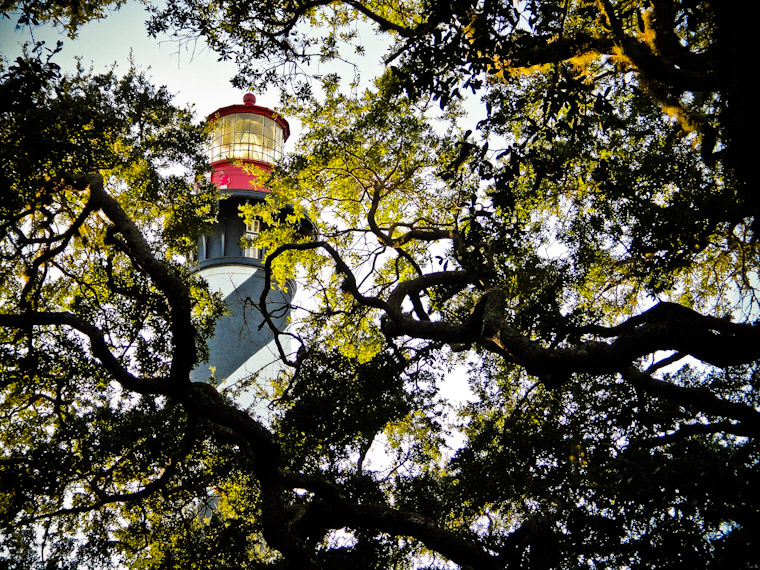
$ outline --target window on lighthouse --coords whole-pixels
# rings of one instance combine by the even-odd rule
[[[260,220],[253,220],[250,222],[246,222],[246,225],[244,237],[248,244],[258,236],[260,232]],[[260,260],[263,258],[263,249],[256,247],[249,247],[247,246],[243,248],[243,256],[249,258]]]

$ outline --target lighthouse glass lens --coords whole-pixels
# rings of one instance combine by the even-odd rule
[[[254,160],[269,163],[273,163],[281,158],[283,142],[283,132],[281,127],[273,120],[267,117],[246,113],[235,113],[219,118],[214,125],[210,153],[211,163],[223,160]]]

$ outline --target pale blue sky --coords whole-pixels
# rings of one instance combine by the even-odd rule
[[[65,69],[74,67],[76,56],[80,56],[85,67],[93,65],[96,71],[103,70],[116,63],[119,69],[126,70],[131,52],[137,65],[147,71],[155,84],[166,85],[175,96],[175,102],[180,105],[194,105],[199,118],[206,116],[219,107],[242,102],[243,91],[231,87],[230,80],[236,71],[232,62],[218,62],[216,57],[200,42],[192,49],[190,45],[182,47],[167,38],[149,38],[145,30],[146,10],[136,2],[131,2],[104,19],[84,25],[77,39],[72,40],[51,26],[41,26],[34,29],[14,30],[15,20],[0,19],[0,50],[7,59],[15,59],[21,52],[21,44],[33,40],[43,40],[52,48],[60,38],[64,43],[64,50],[54,60]],[[274,92],[262,94],[256,93],[259,104],[270,107],[277,106],[279,96]]]

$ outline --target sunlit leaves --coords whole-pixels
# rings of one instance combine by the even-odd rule
[[[316,249],[296,254],[286,252],[273,260],[273,276],[282,282],[282,276],[293,275],[295,259],[300,261],[301,284],[333,319],[328,329],[333,341],[347,355],[366,359],[381,347],[376,325],[365,328],[377,318],[353,302],[351,280],[335,268],[335,255],[345,262],[358,279],[356,287],[365,295],[382,294],[396,284],[412,278],[434,263],[435,246],[427,247],[442,237],[453,235],[457,224],[457,206],[469,188],[446,186],[436,175],[456,152],[407,100],[387,97],[383,92],[368,92],[360,97],[345,96],[336,88],[329,88],[326,102],[295,103],[289,111],[302,119],[305,130],[297,153],[290,157],[281,170],[277,170],[265,181],[271,192],[266,205],[244,207],[244,215],[261,217],[270,227],[257,241],[271,251],[293,239],[292,223],[302,219],[300,227],[309,230],[301,240],[324,240],[334,249],[333,255]],[[319,314],[307,321],[316,328],[309,333],[311,338],[327,324]]]
[[[191,446],[193,428],[177,406],[160,397],[136,397],[119,387],[92,345],[101,340],[127,374],[139,379],[168,377],[177,348],[171,330],[172,306],[134,252],[126,235],[132,228],[146,236],[143,253],[161,260],[186,286],[201,335],[189,336],[200,347],[222,307],[178,262],[191,252],[196,233],[213,218],[215,194],[202,178],[203,128],[193,124],[190,111],[175,108],[167,91],[156,88],[134,68],[121,77],[113,70],[97,74],[80,69],[72,75],[63,75],[41,45],[3,70],[0,140],[3,172],[0,261],[3,317],[13,319],[19,314],[46,315],[53,324],[33,327],[30,321],[2,327],[0,406],[3,428],[0,432],[1,554],[28,561],[31,569],[42,560],[61,567],[103,568],[120,561],[120,544],[109,538],[127,522],[117,505],[137,501],[158,489],[176,474]],[[115,196],[117,212],[132,220],[119,228],[93,202],[103,180],[107,199]],[[64,324],[80,318],[80,332]]]

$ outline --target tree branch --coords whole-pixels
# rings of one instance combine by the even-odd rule
[[[699,435],[709,435],[719,433],[728,433],[741,436],[749,437],[753,435],[753,431],[744,429],[742,424],[736,424],[730,421],[727,420],[709,424],[691,424],[678,427],[674,432],[660,436],[633,441],[629,445],[625,451],[639,449],[647,449],[664,446],[681,441]]]
[[[643,390],[652,396],[659,397],[683,406],[694,408],[705,414],[730,418],[739,422],[738,428],[739,432],[749,432],[754,436],[760,435],[760,412],[748,405],[724,400],[719,398],[707,387],[686,387],[655,379],[651,375],[630,367],[622,372],[623,378],[634,386]],[[725,430],[734,433],[738,433],[731,430]]]
[[[189,374],[196,361],[196,349],[195,345],[196,331],[191,319],[192,301],[188,285],[168,264],[156,258],[139,229],[114,198],[104,190],[102,176],[98,174],[84,176],[78,180],[79,184],[90,190],[90,202],[110,219],[116,229],[124,238],[129,248],[130,256],[135,264],[150,277],[156,286],[166,297],[170,310],[170,329],[175,352],[175,356],[172,360],[169,378],[171,382],[182,384],[189,382]],[[180,353],[183,357],[175,357]]]
[[[339,487],[318,476],[282,472],[283,481],[291,487],[305,489],[318,495],[323,501],[314,504],[318,521],[327,522],[329,528],[340,528],[344,526],[377,530],[396,536],[409,536],[460,565],[486,570],[506,568],[500,563],[498,555],[491,554],[482,544],[447,530],[434,520],[421,514],[399,510],[387,505],[375,504],[362,504],[351,501]]]
[[[0,326],[23,329],[38,326],[64,326],[69,327],[83,334],[89,339],[93,356],[99,360],[107,372],[120,384],[128,390],[147,395],[172,395],[175,391],[166,378],[139,378],[130,373],[112,352],[102,331],[91,323],[74,314],[66,312],[45,312],[27,311],[17,314],[0,314]]]

